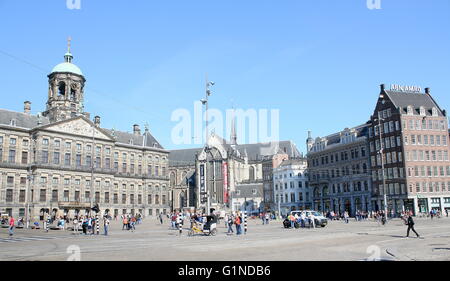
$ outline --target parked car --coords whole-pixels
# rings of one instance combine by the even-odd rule
[[[312,210],[301,210],[297,211],[292,211],[289,213],[295,216],[297,214],[300,218],[302,213],[305,213],[306,218],[308,218],[311,214],[314,216],[315,220],[315,225],[318,226],[324,227],[327,225],[328,221],[326,217],[320,212]]]

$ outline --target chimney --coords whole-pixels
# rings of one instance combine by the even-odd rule
[[[133,125],[133,131],[134,135],[140,135],[141,133],[141,132],[140,128],[138,124],[134,124],[136,125]]]
[[[383,93],[385,90],[385,84],[381,84],[380,87],[381,92]]]
[[[29,101],[25,101],[24,104],[24,113],[29,114],[30,114],[31,110],[31,102]]]
[[[101,119],[99,116],[95,116],[94,119],[94,123],[96,127],[100,127]]]
[[[428,87],[426,88],[425,89],[425,93],[429,95],[430,95],[430,88]]]

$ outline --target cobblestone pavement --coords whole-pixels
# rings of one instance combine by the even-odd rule
[[[13,238],[9,238],[7,229],[0,228],[0,260],[67,260],[73,258],[74,250],[79,249],[80,260],[172,260],[183,261],[212,260],[218,261],[247,260],[275,261],[280,260],[335,260],[339,261],[380,260],[450,260],[450,218],[431,219],[417,218],[415,228],[424,239],[415,238],[414,233],[410,233],[410,238],[405,238],[407,227],[398,219],[391,220],[385,227],[373,221],[356,222],[352,220],[347,224],[341,221],[332,221],[325,228],[307,229],[283,229],[281,221],[273,221],[268,225],[262,225],[260,220],[250,220],[247,235],[227,235],[223,222],[218,227],[218,235],[213,237],[205,236],[187,237],[188,228],[184,228],[182,236],[178,235],[178,231],[169,229],[168,223],[161,225],[155,219],[147,218],[141,225],[137,225],[135,232],[123,230],[120,222],[112,222],[109,236],[93,236],[75,235],[69,231],[51,230],[47,233],[42,230],[27,230],[17,229]]]

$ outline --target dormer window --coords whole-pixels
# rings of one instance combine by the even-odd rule
[[[130,145],[133,145],[133,139],[130,139],[129,142]]]
[[[409,115],[413,115],[413,110],[412,106],[408,106],[407,109],[407,114]]]
[[[15,127],[17,124],[16,123],[16,119],[11,119],[10,121],[10,125]]]
[[[421,116],[425,116],[426,114],[426,113],[425,109],[422,105],[419,110],[420,110],[420,114]]]
[[[438,116],[438,112],[436,108],[434,106],[432,109],[432,116],[434,117]]]

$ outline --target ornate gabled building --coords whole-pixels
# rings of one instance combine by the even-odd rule
[[[171,186],[178,190],[178,194],[174,194],[174,200],[180,194],[187,195],[187,206],[175,203],[174,208],[191,207],[206,210],[210,208],[217,210],[227,210],[238,211],[246,208],[262,210],[264,194],[263,185],[263,173],[262,162],[281,152],[291,157],[299,157],[300,153],[294,144],[290,141],[283,141],[268,143],[245,144],[239,145],[236,141],[236,135],[232,133],[230,143],[213,133],[208,138],[206,146],[202,148],[170,151],[169,157],[170,175],[177,180],[171,181]],[[239,194],[254,194],[256,198],[246,197]],[[250,208],[250,201],[258,202],[256,207],[253,202]],[[252,190],[250,192],[244,191],[245,187]],[[179,182],[184,183],[184,187],[180,186]],[[190,175],[188,177],[182,175]]]
[[[396,213],[406,210],[412,211],[416,214],[428,212],[433,209],[443,212],[450,209],[450,154],[447,113],[435,102],[428,87],[423,94],[418,88],[392,86],[390,90],[385,89],[385,85],[382,83],[380,93],[371,120],[372,125],[369,129],[370,155],[371,159],[374,203],[377,209],[384,209],[384,201],[387,200],[387,209]]]
[[[73,62],[70,46],[64,62],[56,66],[48,76],[49,82],[48,97],[46,109],[42,114],[31,115],[31,101],[24,102],[24,113],[0,109],[0,212],[21,217],[30,216],[32,220],[42,219],[47,215],[72,217],[89,213],[93,204],[98,204],[102,213],[108,212],[112,215],[119,215],[125,213],[139,213],[145,216],[168,212],[170,208],[169,180],[167,175],[168,163],[168,153],[151,134],[147,128],[142,133],[138,125],[134,125],[132,133],[101,128],[100,116],[96,116],[92,122],[89,118],[90,114],[84,111],[84,88],[86,80],[82,72]]]

